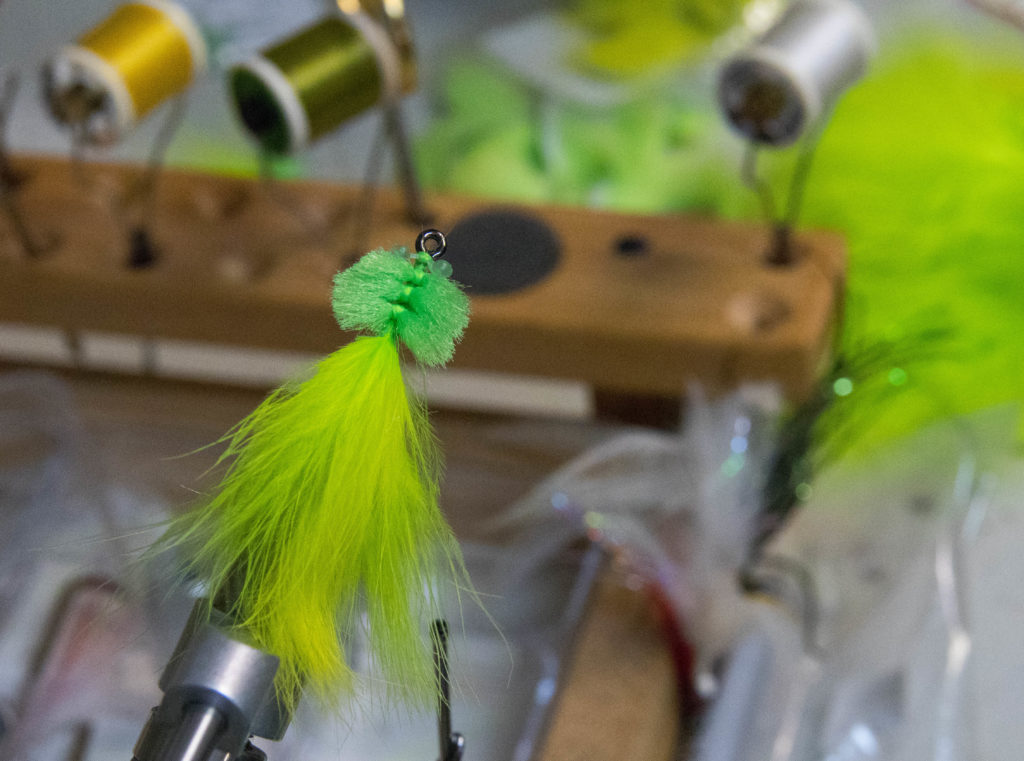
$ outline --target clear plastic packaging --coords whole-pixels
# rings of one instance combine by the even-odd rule
[[[134,548],[140,540],[121,518],[125,511],[140,515],[138,500],[109,491],[99,462],[78,419],[68,387],[55,376],[36,372],[19,372],[0,376],[0,613],[0,697],[4,730],[0,738],[0,757],[14,761],[28,761],[38,758],[96,758],[105,745],[129,747],[128,730],[143,719],[155,691],[159,639],[152,636],[141,589],[126,586]]]
[[[682,435],[633,432],[599,445],[545,480],[512,510],[504,525],[537,531],[547,552],[574,536],[587,535],[627,561],[636,573],[663,591],[700,658],[695,678],[709,699],[690,758],[699,761],[941,761],[1008,759],[978,726],[1013,737],[1013,721],[997,726],[986,717],[995,701],[978,688],[977,664],[986,664],[986,682],[1002,675],[993,663],[1024,663],[1001,638],[998,649],[979,652],[975,623],[978,594],[994,583],[1005,589],[995,569],[987,569],[985,584],[975,580],[988,505],[1000,494],[1011,494],[992,473],[1003,472],[1014,440],[1013,415],[997,409],[965,419],[950,419],[888,446],[870,460],[835,464],[815,480],[799,513],[749,562],[765,477],[774,442],[777,404],[764,391],[749,391],[719,400],[692,399]],[[741,570],[759,576],[758,594],[744,594],[737,582]],[[1024,521],[1009,522],[1003,509],[1001,523],[1024,541]],[[1009,585],[1016,606],[1024,602],[1017,585]],[[1000,610],[989,603],[980,613],[989,619]],[[1000,695],[1015,694],[1006,676]]]
[[[547,543],[564,544],[568,537],[585,535],[614,551],[634,572],[661,591],[670,603],[674,614],[706,660],[711,660],[733,640],[746,603],[739,594],[736,576],[749,551],[772,446],[780,399],[769,387],[751,387],[713,402],[694,392],[687,408],[689,418],[682,434],[640,431],[625,433],[600,444],[548,477],[510,510],[497,526],[528,531],[544,525]]]
[[[145,482],[157,472],[106,472],[121,459],[124,442],[91,442],[90,429],[79,422],[69,388],[56,377],[33,372],[0,376],[0,588],[8,594],[0,611],[0,757],[7,761],[109,761],[128,757],[150,711],[161,699],[157,681],[192,606],[188,590],[172,587],[173,569],[139,561],[139,552],[154,536],[143,529],[161,517],[161,501],[152,497]],[[512,546],[466,545],[466,563],[486,609],[453,589],[446,611],[451,627],[453,729],[466,735],[468,751],[474,759],[530,759],[542,740],[563,673],[567,652],[605,557],[601,548],[583,543],[550,542],[540,533]],[[282,743],[261,743],[275,760],[327,761],[342,758],[437,758],[437,717],[429,711],[409,716],[401,710],[384,710],[377,685],[367,678],[353,704],[344,706],[341,715],[327,715],[311,700],[305,701]],[[357,672],[367,674],[365,649],[354,641],[351,653]]]
[[[1010,758],[983,751],[977,726],[983,701],[991,709],[995,702],[979,689],[976,673],[979,651],[974,623],[980,586],[974,578],[983,549],[978,545],[991,507],[1005,491],[993,473],[1004,471],[1013,433],[1002,410],[968,419],[948,421],[893,445],[870,462],[842,466],[818,479],[813,500],[770,549],[808,572],[814,580],[818,605],[810,639],[797,634],[807,623],[796,606],[764,605],[760,616],[749,621],[751,634],[733,652],[704,726],[695,758],[701,761],[944,761]],[[983,653],[988,666],[1021,660],[1004,647]],[[752,647],[761,677],[755,682],[732,673],[751,660]],[[744,743],[726,742],[721,726],[743,726]],[[1012,723],[987,726],[1001,736],[1013,735]],[[989,585],[1001,575],[993,568],[987,573]],[[1018,539],[1024,538],[1020,521],[1015,522]],[[990,742],[990,749],[1006,745]]]

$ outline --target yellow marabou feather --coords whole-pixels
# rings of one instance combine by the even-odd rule
[[[226,437],[228,446],[221,459],[232,462],[220,487],[201,507],[174,521],[160,544],[183,548],[189,569],[207,583],[217,602],[256,645],[281,657],[277,689],[287,703],[306,685],[332,703],[354,682],[342,642],[365,610],[372,660],[392,697],[425,705],[437,697],[426,625],[435,602],[438,575],[465,578],[459,548],[437,505],[440,457],[421,401],[408,396],[394,339],[389,336],[360,337],[318,363],[314,376],[278,389]]]

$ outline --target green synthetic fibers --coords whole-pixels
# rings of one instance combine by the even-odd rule
[[[453,357],[455,345],[468,323],[469,310],[468,299],[458,286],[446,277],[432,272],[434,263],[428,254],[418,253],[411,262],[406,248],[380,249],[368,253],[352,266],[336,275],[332,303],[336,318],[343,329],[365,330],[377,335],[393,335],[407,347],[421,364],[432,366],[444,365]]]

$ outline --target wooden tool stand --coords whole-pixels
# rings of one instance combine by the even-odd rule
[[[474,315],[453,366],[584,381],[609,397],[653,398],[676,397],[694,380],[713,392],[728,389],[745,380],[776,380],[791,399],[807,393],[827,351],[845,264],[842,244],[835,236],[816,232],[798,235],[795,262],[779,266],[764,262],[770,232],[763,226],[677,216],[634,216],[571,208],[502,206],[467,197],[429,196],[430,224],[448,233],[454,250],[460,224],[492,211],[547,230],[558,251],[551,271],[532,284],[504,293],[483,293],[469,282]],[[412,245],[420,229],[406,218],[398,192],[380,188],[370,215],[354,215],[361,189],[313,182],[266,184],[253,180],[168,170],[161,174],[156,204],[143,216],[157,258],[146,268],[128,266],[130,226],[118,205],[140,167],[86,164],[76,173],[66,159],[20,156],[12,162],[24,179],[10,198],[31,235],[51,246],[33,257],[22,249],[9,213],[0,218],[0,322],[24,323],[76,330],[325,353],[345,340],[332,319],[329,302],[332,273],[351,259],[353,235],[364,229],[366,247]],[[478,254],[511,271],[513,281],[521,247],[513,224],[511,236],[498,227]]]

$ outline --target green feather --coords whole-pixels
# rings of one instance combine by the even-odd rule
[[[869,347],[888,348],[888,361],[879,363],[875,374],[855,380],[854,391],[834,405],[822,419],[822,432],[831,438],[844,437],[851,453],[865,453],[937,420],[1024,398],[1024,342],[1024,305],[1019,284],[1024,280],[1024,227],[1024,198],[1017,179],[1024,173],[1024,124],[1020,104],[1024,89],[1024,57],[993,39],[975,42],[952,32],[921,39],[907,39],[879,63],[876,71],[843,100],[825,134],[807,192],[805,223],[841,230],[849,240],[850,254],[846,325],[841,351],[852,358]]]
[[[881,59],[870,76],[843,99],[824,135],[807,191],[805,224],[841,230],[849,241],[850,261],[846,314],[838,361],[808,404],[797,410],[788,423],[766,497],[769,512],[783,516],[795,504],[795,487],[840,458],[862,458],[939,420],[971,415],[981,410],[1024,400],[1024,304],[1020,285],[1024,280],[1024,227],[1024,198],[1017,179],[1024,174],[1024,60],[1016,37],[973,40],[946,31],[904,40]],[[777,170],[786,170],[789,156],[781,156]]]
[[[241,631],[259,647],[281,658],[276,687],[287,704],[306,686],[331,703],[353,685],[353,677],[342,643],[366,613],[368,643],[377,676],[392,697],[427,707],[437,696],[426,623],[436,615],[438,586],[445,578],[465,587],[465,572],[457,544],[437,505],[441,458],[422,402],[407,394],[395,341],[400,340],[427,365],[446,361],[466,324],[469,303],[459,287],[434,271],[429,255],[416,255],[411,261],[402,249],[373,252],[336,279],[334,305],[340,324],[378,334],[359,337],[318,363],[311,377],[283,385],[228,434],[222,461],[230,464],[221,485],[196,509],[173,522],[156,548],[176,547],[184,554],[186,569],[206,582],[213,604],[229,613]]]

